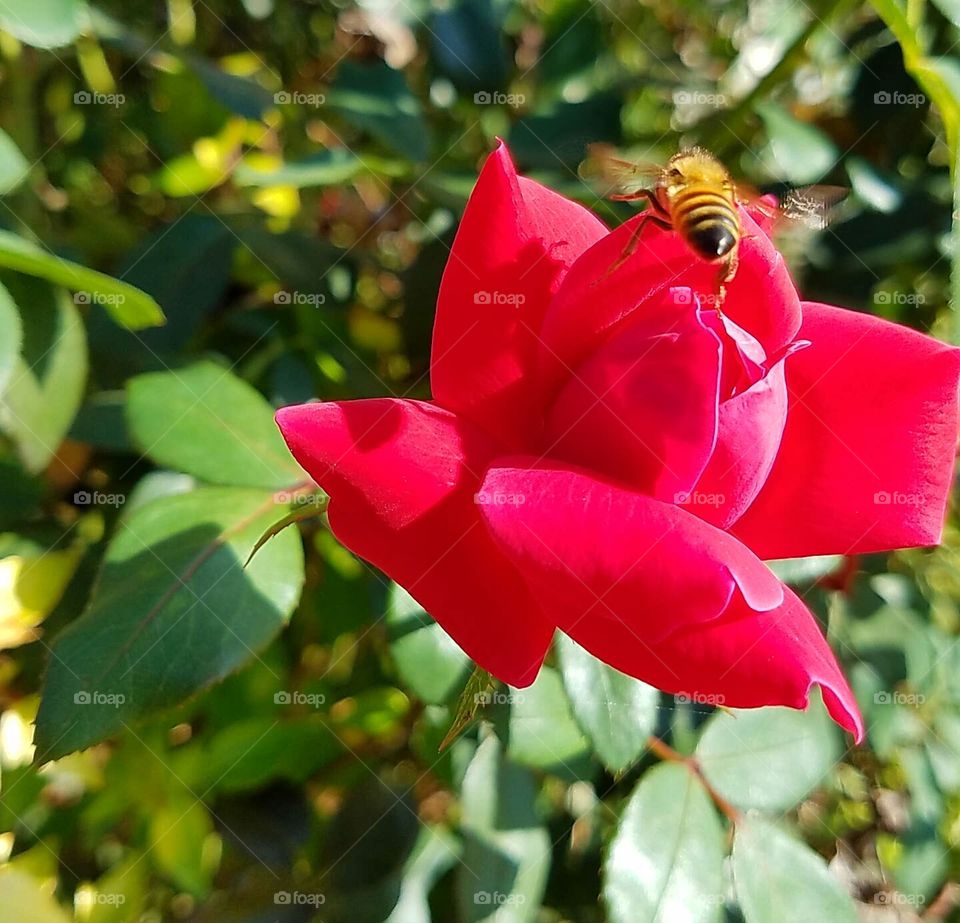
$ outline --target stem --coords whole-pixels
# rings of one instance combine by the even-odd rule
[[[710,796],[719,810],[733,823],[738,823],[741,819],[741,813],[721,795],[717,791],[705,777],[699,764],[695,757],[685,757],[661,739],[652,734],[648,739],[648,746],[651,751],[662,760],[684,764],[697,778]]]

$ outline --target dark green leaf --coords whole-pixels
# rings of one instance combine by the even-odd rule
[[[429,133],[419,102],[410,91],[402,73],[389,67],[385,62],[363,63],[347,59],[340,65],[327,102],[357,128],[370,134],[387,147],[415,161],[426,161],[429,150]]]
[[[303,578],[302,545],[293,531],[279,534],[245,570],[242,564],[258,537],[276,516],[275,505],[261,491],[230,488],[207,488],[150,502],[123,521],[110,546],[88,611],[54,641],[37,724],[38,757],[43,761],[92,744],[156,710],[175,704],[254,658],[284,624],[298,599]]]
[[[391,651],[400,678],[420,699],[429,704],[440,704],[446,702],[457,688],[464,683],[471,661],[447,633],[430,617],[405,589],[392,582],[388,594],[386,619],[391,641]]]

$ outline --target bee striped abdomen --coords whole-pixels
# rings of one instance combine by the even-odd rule
[[[739,217],[733,201],[712,186],[691,185],[679,191],[671,203],[671,218],[674,227],[697,254],[706,260],[715,261],[724,257],[736,247],[740,237]]]

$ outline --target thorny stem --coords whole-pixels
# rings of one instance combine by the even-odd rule
[[[682,763],[695,775],[704,787],[719,810],[733,823],[738,823],[741,819],[741,814],[735,807],[722,797],[705,777],[699,764],[695,757],[688,757],[684,756],[658,737],[651,735],[648,739],[648,746],[651,751],[662,760]]]

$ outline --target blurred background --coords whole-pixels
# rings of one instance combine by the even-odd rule
[[[806,714],[776,709],[731,715],[705,701],[677,701],[601,666],[573,644],[561,643],[531,690],[494,688],[405,593],[342,549],[323,526],[323,505],[278,442],[270,408],[317,397],[429,396],[429,345],[438,284],[466,197],[496,136],[505,137],[520,169],[617,223],[634,213],[580,178],[589,143],[608,142],[639,161],[662,161],[686,143],[707,146],[741,179],[767,192],[821,182],[851,189],[829,230],[785,246],[801,293],[956,339],[950,303],[952,187],[960,114],[960,5],[954,0],[692,2],[688,0],[372,0],[368,2],[0,0],[0,921],[325,921],[598,923],[958,920],[960,855],[960,539],[952,516],[943,548],[849,560],[822,557],[777,566],[819,616],[855,688],[870,729],[866,745],[851,749],[816,702]],[[258,537],[287,515],[293,523],[242,566]],[[465,733],[437,752],[459,711]]]

